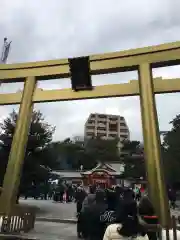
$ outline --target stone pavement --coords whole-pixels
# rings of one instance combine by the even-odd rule
[[[20,203],[26,205],[34,206],[38,208],[37,217],[37,221],[36,221],[34,230],[29,233],[28,236],[30,237],[34,237],[38,239],[51,240],[51,239],[58,240],[70,240],[77,239],[76,234],[76,224],[71,223],[75,223],[76,217],[75,219],[76,211],[76,204],[74,203],[56,203],[51,200],[33,200],[35,199],[22,200],[21,198]],[[172,213],[173,215],[178,216],[180,215],[180,207],[179,209],[173,210]]]
[[[53,223],[51,223],[53,222],[36,222],[35,227],[35,229],[31,231],[31,232],[27,234],[28,237],[33,238],[40,240],[77,240],[76,229],[76,225],[74,224]]]
[[[40,221],[44,221],[63,222],[74,222],[75,219],[76,221],[76,204],[74,203],[56,203],[51,200],[39,200],[29,199],[25,200],[21,199],[20,202],[22,204],[33,206],[37,207],[39,209],[37,213],[37,220]],[[176,216],[180,216],[180,202],[177,202],[178,207],[179,206],[176,210],[172,210],[172,214]]]
[[[51,200],[39,200],[29,199],[25,200],[21,199],[20,202],[20,204],[33,206],[38,208],[39,209],[37,213],[37,218],[58,219],[75,219],[76,217],[76,204],[74,203],[56,203]]]

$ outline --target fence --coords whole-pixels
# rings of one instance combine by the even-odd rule
[[[140,222],[142,226],[143,224],[144,229],[145,229],[149,232],[156,232],[157,234],[157,239],[160,240],[178,240],[180,236],[178,233],[178,232],[180,229],[180,228],[177,223],[178,223],[178,221],[177,217],[173,216],[172,215],[171,227],[166,227],[168,228],[164,229],[159,225],[153,224],[146,224],[140,217]]]
[[[36,213],[36,208],[32,207],[23,206],[19,205],[16,205],[8,216],[4,214],[5,213],[1,211],[0,214],[0,233],[8,233],[6,234],[13,233],[19,233],[23,232],[26,233],[30,231],[30,230],[34,228],[35,219]]]

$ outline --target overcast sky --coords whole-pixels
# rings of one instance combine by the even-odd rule
[[[0,43],[3,44],[3,39],[6,35],[12,42],[12,47],[9,56],[8,63],[23,62],[56,59],[84,55],[122,50],[175,41],[180,40],[180,0],[128,0],[124,1],[116,0],[40,0],[0,0]],[[130,97],[128,98],[121,98],[52,103],[47,104],[36,104],[34,109],[40,109],[45,116],[47,121],[57,127],[54,139],[59,140],[76,135],[82,135],[84,131],[84,124],[89,114],[93,112],[118,114],[125,117],[130,129],[131,139],[135,139],[142,140],[142,130],[139,101],[139,97]],[[157,106],[159,118],[160,130],[168,130],[170,127],[169,122],[176,114],[180,113],[180,99],[179,94],[156,95]],[[117,74],[93,77],[93,85],[100,85],[114,83],[127,82],[132,79],[137,79],[137,72],[129,72]],[[38,83],[38,87],[45,89],[53,89],[70,87],[70,82],[68,78],[61,80],[54,80]],[[157,69],[153,72],[154,76],[162,76],[163,78],[180,77],[180,68],[177,66]],[[7,85],[1,85],[0,92],[15,92],[24,86],[21,84],[11,84]],[[2,120],[15,106],[0,106],[0,116]]]

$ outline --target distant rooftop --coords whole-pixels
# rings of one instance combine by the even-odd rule
[[[62,178],[81,178],[81,176],[80,171],[64,171],[58,170],[60,171],[52,171],[51,173],[58,176]]]
[[[100,169],[104,169],[105,171],[104,166],[106,166],[111,169],[113,170],[111,171],[116,171],[113,173],[118,175],[124,172],[124,165],[121,163],[115,162],[113,163],[108,163],[100,164],[102,163],[96,164],[98,165],[94,168],[90,170],[79,171],[75,171],[69,170],[71,171],[60,170],[52,171],[51,173],[58,176],[62,178],[80,178],[83,176],[80,174],[90,173],[94,171]]]
[[[115,114],[99,113],[91,113],[90,116],[94,115],[103,116],[109,116],[116,117],[120,117],[124,119],[124,116]]]

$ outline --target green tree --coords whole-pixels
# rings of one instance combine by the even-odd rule
[[[77,170],[78,168],[79,170],[81,165],[83,165],[84,169],[90,169],[96,166],[97,162],[101,162],[120,161],[120,158],[118,149],[117,144],[118,146],[118,140],[104,140],[99,138],[89,139],[85,141],[81,139],[77,138],[78,139],[74,138],[72,141],[69,137],[63,141],[57,143],[57,153],[59,164],[59,168],[63,169],[67,168]]]
[[[122,143],[123,147],[122,148],[122,152],[126,152],[130,155],[134,154],[141,153],[143,149],[142,148],[140,141],[136,141],[124,140]]]
[[[109,140],[103,139],[96,137],[98,138],[93,138],[88,140],[85,145],[85,150],[87,155],[88,154],[90,158],[95,160],[97,162],[111,162],[120,161],[120,156],[118,146],[119,140],[117,139]]]
[[[123,162],[125,166],[124,168],[124,172],[123,174],[124,178],[128,178],[141,179],[141,178],[145,179],[146,177],[145,165],[144,158],[140,156],[128,156],[124,158]]]
[[[87,154],[84,146],[84,142],[80,141],[72,140],[69,138],[68,138],[63,141],[57,143],[56,145],[56,157],[59,164],[58,168],[60,169],[75,170],[79,170],[81,165],[85,166],[84,167],[84,169],[89,169],[93,167],[94,167],[93,160],[91,160],[89,159],[89,155]],[[53,146],[52,149],[54,151],[53,149],[55,146]]]
[[[48,152],[48,147],[52,140],[53,134],[55,130],[55,127],[53,127],[46,122],[43,115],[40,111],[33,111],[29,133],[28,141],[26,150],[25,157],[21,179],[21,189],[25,189],[29,185],[30,185],[34,182],[44,181],[48,176],[49,172],[49,168],[51,168],[55,162],[49,157],[51,152]],[[8,156],[9,154],[14,133],[17,120],[18,114],[14,109],[7,118],[3,120],[3,121],[0,125],[0,138],[1,144],[0,157],[0,165],[1,173],[0,177],[1,185],[3,179],[8,160]]]
[[[180,114],[176,116],[170,123],[172,126],[171,130],[167,132],[164,136],[164,138],[162,146],[162,153],[164,166],[166,178],[168,182],[172,184],[178,182],[180,182],[180,140],[179,142],[180,136]]]
[[[122,155],[122,160],[124,164],[125,168],[124,169],[124,175],[123,173],[124,178],[131,178],[138,179],[143,178],[144,180],[146,176],[145,165],[145,160],[143,154],[143,149],[139,141],[127,141],[127,140],[123,142],[122,153],[125,153],[123,154]]]

